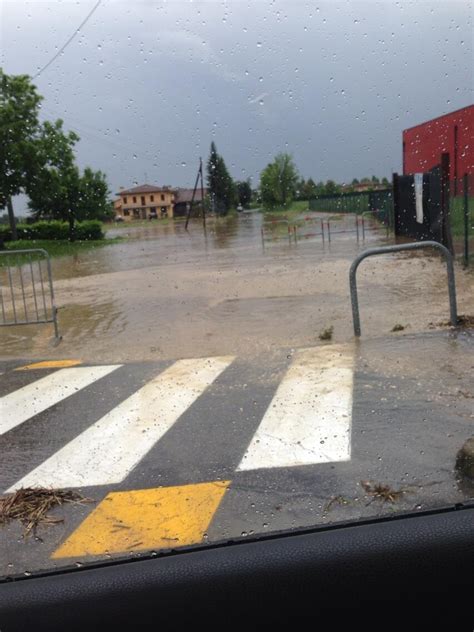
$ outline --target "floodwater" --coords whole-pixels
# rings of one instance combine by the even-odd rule
[[[128,225],[110,229],[108,237],[123,236],[124,241],[71,256],[53,259],[53,276],[62,342],[52,347],[52,325],[9,327],[0,329],[1,356],[6,357],[75,357],[91,362],[169,359],[227,354],[254,355],[280,348],[294,348],[324,344],[318,337],[325,328],[333,327],[333,341],[346,342],[353,339],[348,277],[350,264],[356,255],[367,247],[392,242],[385,232],[367,222],[364,240],[360,229],[358,241],[353,217],[338,219],[322,214],[312,214],[296,241],[283,222],[265,222],[262,240],[262,214],[253,212],[234,217],[209,220],[205,232],[200,221],[193,221],[186,232],[183,221],[150,223],[149,227]],[[445,267],[443,261],[429,253],[382,256],[367,260],[359,267],[358,278],[363,339],[408,334],[426,330],[430,324],[449,319]],[[474,313],[474,279],[458,267],[456,273],[459,313]],[[320,218],[330,219],[331,241],[325,226],[325,240],[321,238]],[[390,333],[395,324],[404,326],[402,333]]]

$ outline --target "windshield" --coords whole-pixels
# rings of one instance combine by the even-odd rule
[[[5,578],[105,560],[155,555],[186,546],[204,546],[274,533],[451,506],[472,498],[474,486],[473,378],[474,324],[474,142],[472,3],[468,2],[180,2],[100,0],[19,2],[3,1],[1,11],[0,342],[0,576]]]

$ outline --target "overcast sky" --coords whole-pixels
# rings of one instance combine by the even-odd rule
[[[405,128],[473,102],[473,2],[412,2],[274,2],[266,1],[200,2],[141,0],[104,0],[68,47],[35,81],[43,99],[42,118],[63,118],[67,129],[74,129],[82,138],[77,147],[78,162],[106,172],[112,191],[144,182],[188,187],[193,185],[200,154],[206,160],[213,139],[236,180],[251,176],[256,186],[259,173],[278,151],[291,152],[302,175],[318,180],[348,181],[368,175],[389,176],[392,170],[401,170],[401,132]],[[1,64],[8,74],[34,74],[43,67],[79,26],[98,0],[49,0],[43,1],[1,0]]]

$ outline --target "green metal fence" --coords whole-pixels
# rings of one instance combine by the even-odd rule
[[[309,201],[309,209],[313,211],[336,213],[354,213],[359,215],[368,211],[372,212],[377,219],[385,224],[392,226],[393,203],[392,196],[392,188],[382,190],[346,193],[334,195],[322,195],[310,200]]]

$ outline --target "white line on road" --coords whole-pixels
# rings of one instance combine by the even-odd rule
[[[11,487],[8,491],[31,486],[60,487],[73,487],[112,484],[122,481],[153,446],[174,424],[187,409],[233,361],[233,357],[208,358],[179,360],[124,401],[35,469]]]
[[[297,353],[267,410],[237,470],[249,470],[262,468],[283,467],[349,460],[352,405],[353,373],[353,360],[351,352],[339,346],[332,346],[301,350]]]
[[[23,422],[58,403],[120,367],[122,365],[110,365],[108,366],[100,366],[69,368],[59,370],[0,398],[0,435],[23,423]]]

